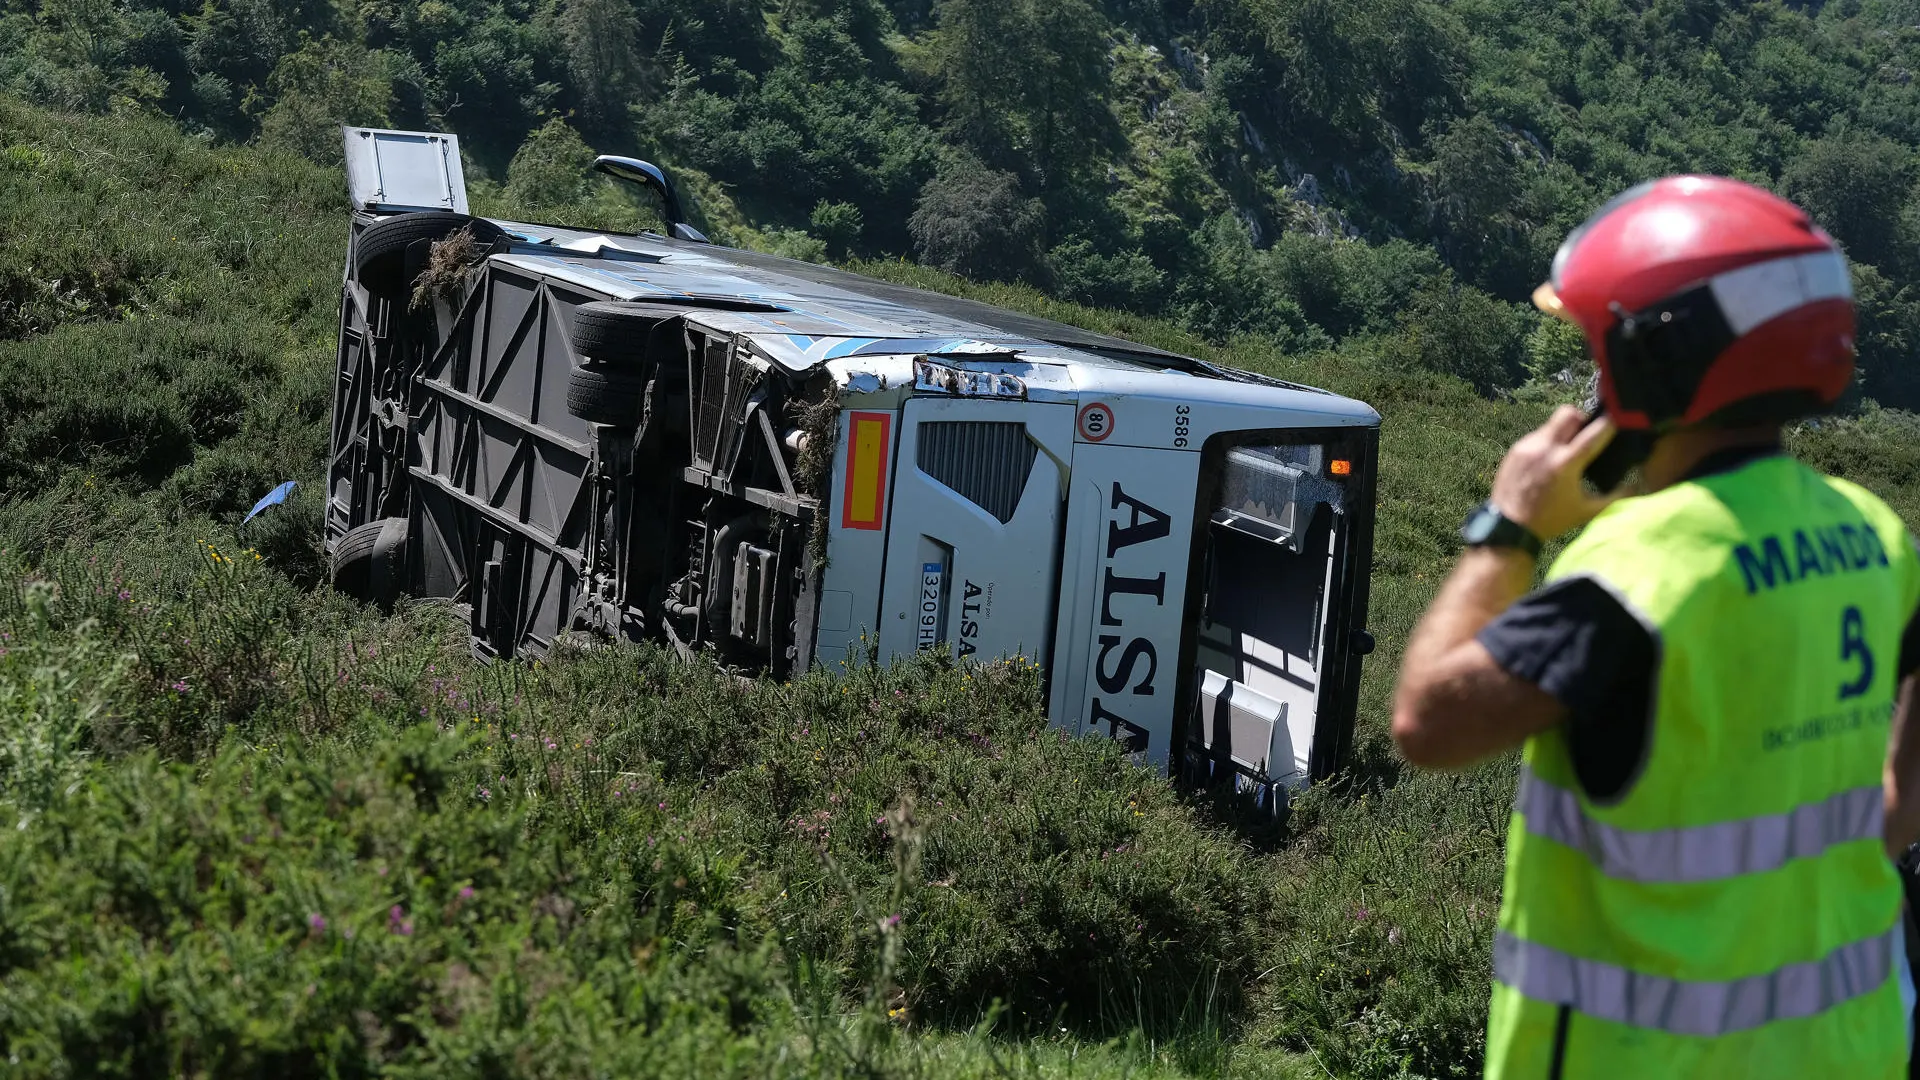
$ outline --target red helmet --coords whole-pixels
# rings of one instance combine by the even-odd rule
[[[1601,404],[1622,431],[1655,431],[1717,419],[1735,423],[1790,419],[1830,407],[1850,383],[1854,368],[1855,315],[1849,271],[1835,243],[1798,207],[1756,186],[1725,178],[1681,175],[1645,183],[1619,195],[1567,238],[1554,259],[1550,281],[1533,294],[1537,307],[1580,326],[1598,366]]]

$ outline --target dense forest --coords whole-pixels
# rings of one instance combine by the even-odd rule
[[[907,257],[977,280],[1020,280],[1062,298],[1167,317],[1211,341],[1252,334],[1291,354],[1337,346],[1352,358],[1460,375],[1485,393],[1564,381],[1582,361],[1577,340],[1523,306],[1561,237],[1610,194],[1641,178],[1682,171],[1724,172],[1769,185],[1806,205],[1849,249],[1862,298],[1861,395],[1888,406],[1920,407],[1920,246],[1920,86],[1920,1],[1766,2],[1707,0],[389,0],[4,0],[0,11],[0,85],[40,104],[73,111],[158,110],[200,138],[292,148],[324,165],[337,157],[337,122],[445,129],[460,133],[481,203],[518,209],[594,206],[619,224],[636,212],[583,170],[593,151],[643,154],[670,166],[693,195],[696,217],[716,239],[823,261]],[[31,317],[31,282],[0,289],[0,325]],[[84,266],[60,286],[85,293]]]

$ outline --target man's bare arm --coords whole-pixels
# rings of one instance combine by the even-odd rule
[[[1534,560],[1522,551],[1482,549],[1466,551],[1408,642],[1397,690],[1391,733],[1408,762],[1430,768],[1462,768],[1497,754],[1562,720],[1565,708],[1549,694],[1501,669],[1474,635],[1528,591],[1533,575]]]
[[[1402,753],[1412,764],[1437,768],[1460,768],[1492,756],[1561,721],[1565,709],[1549,694],[1504,672],[1474,636],[1528,591],[1534,571],[1533,558],[1517,550],[1479,549],[1466,551],[1409,640],[1397,689],[1392,733]],[[1604,419],[1588,423],[1580,411],[1563,406],[1542,426],[1516,442],[1503,460],[1493,485],[1492,500],[1504,515],[1526,526],[1543,539],[1551,539],[1592,519],[1610,500],[1589,494],[1582,486],[1582,472],[1612,437],[1612,426]]]
[[[1920,841],[1920,734],[1912,720],[1918,676],[1908,676],[1899,685],[1892,721],[1888,756],[1884,771],[1884,839],[1888,855],[1896,859],[1912,844]]]

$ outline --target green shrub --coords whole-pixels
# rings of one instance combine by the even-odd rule
[[[863,223],[862,215],[858,207],[850,203],[823,201],[816,205],[810,216],[812,231],[826,246],[827,253],[831,258],[845,260],[860,242]]]
[[[987,280],[1009,280],[1031,274],[1038,261],[1042,209],[1039,203],[1022,195],[1017,178],[1008,172],[992,170],[973,158],[955,157],[921,192],[909,224],[921,261],[963,277]]]
[[[279,58],[265,86],[273,102],[260,118],[260,137],[263,144],[297,153],[314,162],[334,168],[344,167],[344,156],[340,130],[341,125],[387,127],[394,89],[395,59],[380,51],[370,51],[357,43],[325,36],[303,41],[298,49]],[[222,103],[215,101],[215,120],[222,119]]]
[[[1534,321],[1521,309],[1466,285],[1437,283],[1420,291],[1404,314],[1398,332],[1382,339],[1379,348],[1384,361],[1398,368],[1450,375],[1463,379],[1483,394],[1517,386],[1525,373],[1526,341]]]
[[[1238,844],[1206,831],[1155,777],[1126,767],[1109,742],[1065,739],[1038,718],[1036,672],[1022,664],[964,671],[934,662],[750,686],[656,650],[592,649],[540,665],[481,667],[465,656],[462,630],[417,611],[411,632],[313,613],[305,631],[270,599],[294,595],[248,560],[215,549],[137,568],[64,560],[0,608],[14,651],[0,662],[61,667],[53,686],[90,688],[64,711],[2,699],[50,744],[28,743],[2,764],[0,797],[48,816],[0,840],[20,878],[0,882],[0,940],[35,942],[0,974],[0,1025],[20,1061],[88,1068],[117,1060],[243,1071],[290,1055],[345,1070],[458,1059],[483,1032],[517,1061],[553,1056],[555,1072],[641,1059],[624,1041],[563,1051],[547,1041],[568,1023],[595,1022],[614,1032],[661,1024],[645,1001],[673,1002],[675,1039],[708,1022],[730,1029],[736,1058],[795,1020],[784,1003],[793,969],[821,972],[832,999],[880,982],[892,990],[871,999],[897,1023],[1067,1025],[1084,1032],[1179,1031],[1198,1015],[1229,1009],[1254,953],[1264,891]],[[138,754],[89,769],[87,754],[144,744],[207,760],[197,776]],[[895,863],[898,844],[926,844],[918,870]],[[294,1006],[267,1026],[246,1020],[278,1000]],[[91,958],[82,971],[57,959],[77,949]],[[127,1045],[139,1015],[160,1025]],[[662,958],[633,972],[630,953]],[[137,823],[138,842],[108,841]],[[138,987],[133,999],[91,988]]]
[[[28,815],[52,805],[69,786],[85,776],[86,755],[94,741],[97,727],[115,722],[117,712],[126,706],[121,677],[130,657],[112,652],[92,622],[83,622],[66,635],[50,634],[54,587],[45,580],[26,582],[18,593],[16,617],[7,621],[15,629],[0,631],[0,717],[8,736],[0,745],[0,798],[15,815]]]
[[[594,152],[566,122],[556,117],[531,134],[514,157],[508,171],[507,194],[527,206],[550,208],[568,206],[586,197]]]
[[[465,736],[425,728],[399,734],[372,757],[310,756],[292,745],[229,749],[199,775],[139,756],[95,777],[14,840],[0,870],[6,932],[0,948],[0,1020],[15,1065],[35,1075],[145,1072],[251,1074],[288,1068],[355,1076],[395,1070],[450,1075],[762,1076],[793,1049],[776,1032],[750,1033],[786,1013],[769,947],[733,940],[714,920],[687,913],[707,895],[708,881],[686,879],[705,862],[669,839],[649,863],[629,864],[619,851],[526,832],[522,804],[507,791],[483,803],[465,786],[447,791]],[[678,927],[697,951],[661,947],[665,927]]]
[[[1155,311],[1164,304],[1167,276],[1143,253],[1136,250],[1103,254],[1091,240],[1077,239],[1056,246],[1047,254],[1047,263],[1059,294],[1075,302],[1143,311]]]

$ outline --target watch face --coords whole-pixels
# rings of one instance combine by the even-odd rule
[[[1463,540],[1470,545],[1484,544],[1491,536],[1499,521],[1498,514],[1489,507],[1483,506],[1474,512],[1468,519],[1462,529]]]

